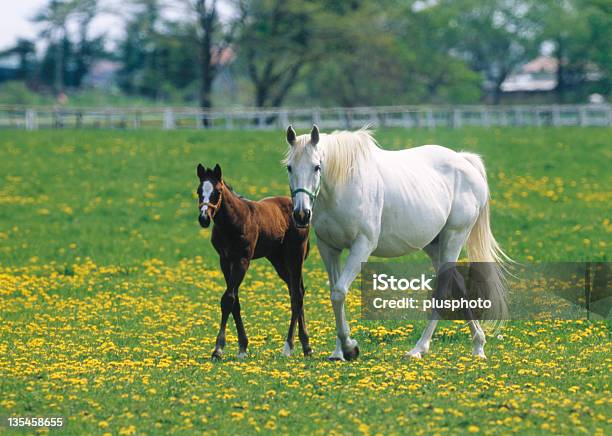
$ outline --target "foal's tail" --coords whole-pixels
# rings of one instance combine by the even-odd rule
[[[488,274],[486,287],[487,297],[491,300],[492,306],[488,314],[485,323],[497,330],[508,317],[506,275],[509,274],[508,267],[513,262],[501,248],[495,239],[491,230],[490,220],[489,197],[486,201],[468,237],[467,246],[468,257],[470,262],[484,262],[491,263],[492,268],[485,268]],[[473,165],[481,174],[488,186],[485,167],[481,157],[475,154],[462,152],[461,155]]]

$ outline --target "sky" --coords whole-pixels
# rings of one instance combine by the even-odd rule
[[[41,28],[30,21],[42,7],[48,4],[50,0],[0,0],[0,51],[13,46],[18,37],[35,38]],[[99,4],[104,8],[119,11],[114,14],[102,13],[92,22],[91,35],[95,36],[104,33],[112,40],[121,36],[123,25],[117,25],[117,20],[125,19],[126,8],[121,6],[125,4],[125,0],[100,0]],[[169,0],[165,2],[164,16],[169,19],[186,16],[186,9],[180,5],[185,4],[175,0]],[[219,4],[219,12],[222,20],[232,12],[222,0]]]
[[[39,10],[49,3],[49,0],[0,0],[0,4],[2,8],[0,12],[0,51],[14,45],[18,37],[35,38],[41,29],[40,26],[30,21],[36,14]],[[120,35],[119,30],[121,26],[116,26],[117,16],[113,16],[109,14],[102,14],[93,21],[91,29],[92,35],[97,35],[102,33],[106,33],[112,38]],[[106,6],[112,5],[114,0],[105,0],[100,2]]]
[[[0,51],[12,45],[19,36],[31,38],[35,36],[37,32],[35,27],[29,20],[37,11],[41,7],[47,3],[47,0],[0,0],[2,6],[0,14]]]

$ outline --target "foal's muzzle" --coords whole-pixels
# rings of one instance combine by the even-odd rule
[[[208,214],[200,214],[198,218],[199,223],[203,228],[207,228],[210,226],[211,220]]]
[[[309,225],[311,217],[311,210],[309,209],[294,209],[293,214],[293,218],[296,225],[296,226],[301,228],[306,227]]]

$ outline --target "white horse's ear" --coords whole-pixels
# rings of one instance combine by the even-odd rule
[[[292,126],[290,124],[287,129],[286,136],[287,143],[291,146],[295,145],[296,137],[296,133]]]
[[[318,144],[319,140],[319,130],[316,124],[314,124],[310,134],[311,138],[311,140],[310,142],[312,146],[316,146]]]

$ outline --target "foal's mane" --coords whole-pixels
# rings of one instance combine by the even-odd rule
[[[319,143],[317,147],[322,153],[324,161],[324,180],[332,185],[339,184],[346,182],[360,165],[366,162],[371,153],[380,148],[378,144],[370,130],[366,127],[356,131],[335,131],[330,134],[321,134]],[[301,135],[296,138],[295,144],[288,149],[284,162],[286,164],[303,153],[313,153],[314,149],[310,145],[310,135]]]
[[[241,199],[246,199],[246,197],[245,197],[237,192],[236,192],[234,188],[224,180],[224,186],[229,189],[229,191]]]

